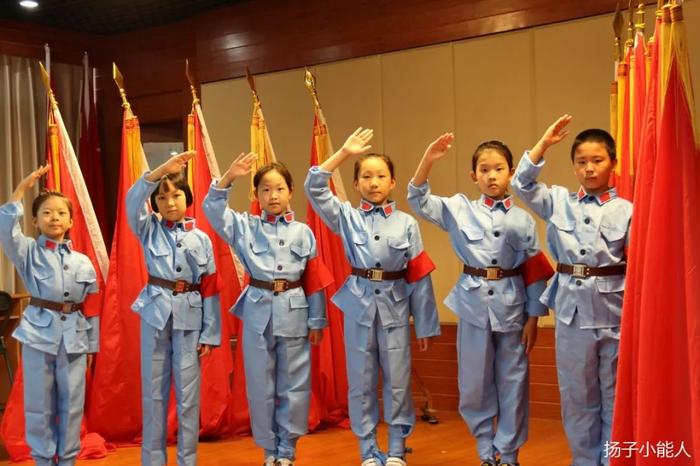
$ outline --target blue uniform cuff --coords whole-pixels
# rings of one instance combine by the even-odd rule
[[[309,318],[307,321],[307,325],[309,329],[313,330],[322,329],[328,326],[328,323],[326,318]]]
[[[213,198],[228,198],[229,193],[232,188],[232,184],[226,188],[218,188],[217,185],[220,179],[213,179],[209,189],[209,195]]]

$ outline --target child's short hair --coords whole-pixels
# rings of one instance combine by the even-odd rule
[[[513,157],[511,152],[507,145],[501,141],[497,140],[490,140],[481,143],[476,149],[472,157],[472,171],[476,171],[479,156],[486,150],[492,150],[498,152],[506,159],[509,171],[513,168]]]
[[[175,190],[182,190],[186,197],[186,206],[188,207],[192,205],[193,201],[193,195],[186,176],[186,172],[184,170],[179,172],[166,175],[161,178],[157,187],[151,194],[150,198],[151,206],[154,212],[158,213],[159,211],[156,200],[157,196],[162,193],[166,193],[170,191],[170,185],[172,185]]]
[[[602,144],[605,147],[612,162],[616,161],[616,147],[614,139],[608,132],[602,129],[592,128],[583,131],[577,135],[572,145],[571,152],[571,159],[573,163],[575,153],[578,147],[582,144],[588,142],[593,142]]]
[[[274,162],[267,164],[257,170],[253,178],[253,182],[254,190],[257,191],[258,186],[263,177],[269,172],[274,170],[278,172],[285,180],[290,191],[294,190],[293,189],[293,182],[292,175],[284,164],[280,162]]]
[[[32,204],[32,213],[33,217],[37,217],[37,215],[42,204],[47,200],[52,197],[56,197],[62,199],[66,204],[71,218],[73,217],[73,213],[72,204],[69,198],[68,198],[62,193],[58,191],[44,190],[35,198]]]
[[[392,179],[395,179],[394,165],[390,157],[384,154],[374,153],[362,154],[355,162],[354,165],[354,175],[353,180],[356,181],[358,180],[359,173],[362,163],[366,160],[370,158],[379,158],[385,162],[389,170]]]

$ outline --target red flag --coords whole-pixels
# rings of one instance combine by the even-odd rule
[[[313,391],[321,406],[321,422],[328,425],[336,425],[343,422],[347,428],[348,412],[347,401],[348,387],[345,363],[343,316],[341,312],[331,301],[333,295],[349,276],[350,266],[345,255],[341,239],[328,228],[307,202],[307,223],[316,237],[318,254],[321,259],[330,269],[334,278],[334,283],[326,289],[326,299],[328,326],[321,344],[312,350],[313,372]],[[311,166],[319,165],[332,154],[332,146],[325,119],[321,108],[317,104],[315,112],[310,161]],[[344,192],[339,174],[329,183],[334,195],[337,191],[336,182],[339,182],[340,191]]]
[[[700,156],[694,112],[694,103],[681,5],[665,8],[672,13],[673,22],[668,35],[663,31],[668,25],[662,26],[656,40],[662,40],[653,62],[647,109],[647,122],[656,114],[656,135],[653,124],[647,123],[640,170],[632,229],[627,287],[624,306],[612,443],[636,445],[630,455],[611,456],[611,466],[671,464],[677,466],[694,465],[700,453],[700,317],[697,312],[700,307],[700,224],[692,204],[700,195]],[[659,108],[654,105],[656,91],[660,91]],[[662,457],[659,452],[659,445],[663,446]]]
[[[146,169],[146,163],[140,139],[140,129],[138,120],[127,106],[124,112],[122,132],[122,147],[116,221],[111,251],[109,275],[107,281],[101,324],[101,348],[97,358],[91,393],[91,403],[87,410],[88,426],[112,441],[126,443],[137,443],[141,434],[142,418],[140,372],[140,317],[131,310],[131,305],[147,282],[147,274],[141,245],[128,226],[125,201],[127,191]]]

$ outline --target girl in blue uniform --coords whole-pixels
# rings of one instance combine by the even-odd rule
[[[459,316],[457,343],[459,371],[460,411],[476,440],[482,466],[496,466],[498,454],[502,466],[516,466],[518,451],[528,437],[528,366],[527,355],[535,344],[538,316],[546,315],[547,309],[537,301],[553,271],[539,249],[534,221],[530,215],[515,205],[507,189],[513,170],[512,154],[506,145],[498,141],[490,141],[480,144],[473,155],[471,176],[482,194],[478,200],[470,200],[461,193],[448,198],[432,195],[427,182],[432,165],[446,155],[455,136],[447,132],[429,145],[408,188],[408,201],[417,214],[448,232],[452,246],[463,265],[463,273],[444,303]]]
[[[305,189],[312,207],[328,227],[342,238],[345,252],[352,267],[352,274],[333,297],[333,301],[344,313],[345,348],[349,387],[349,409],[352,430],[359,439],[362,466],[405,466],[405,439],[414,429],[415,419],[411,388],[411,361],[409,317],[413,318],[421,352],[427,349],[431,338],[441,333],[430,274],[435,267],[424,251],[417,223],[414,218],[398,210],[390,197],[395,184],[393,164],[386,155],[372,154],[362,155],[371,147],[366,144],[372,139],[372,130],[358,128],[347,140],[341,149],[321,165],[310,169],[305,185]],[[331,172],[351,156],[360,156],[354,167],[354,186],[363,197],[357,209],[333,196],[328,184]],[[376,430],[379,414],[377,392],[378,372],[381,367],[383,378],[384,420],[389,426],[389,442],[387,456],[379,450],[376,439]]]
[[[31,188],[51,167],[45,166],[33,172],[18,185],[9,202],[0,207],[0,242],[7,256],[15,266],[32,298],[12,336],[22,343],[22,361],[24,380],[25,437],[37,466],[59,465],[64,466],[74,465],[80,449],[80,429],[83,412],[87,355],[97,352],[99,347],[99,318],[95,309],[84,309],[82,304],[88,293],[97,293],[96,273],[88,257],[73,250],[67,234],[73,224],[71,203],[62,193],[49,191],[41,193],[32,204],[33,223],[41,233],[37,240],[23,235],[19,223],[23,213],[22,199],[26,190]]]
[[[167,464],[166,446],[168,402],[170,393],[171,373],[175,383],[178,423],[177,461],[179,466],[195,466],[199,427],[200,373],[199,356],[208,355],[212,348],[220,344],[220,310],[212,245],[208,235],[196,228],[194,219],[185,217],[185,211],[193,201],[192,194],[182,171],[195,153],[189,152],[175,156],[151,172],[146,172],[127,193],[126,206],[129,225],[142,244],[149,276],[147,284],[137,298],[131,308],[141,316],[141,368],[143,427],[141,464],[145,466],[162,466]],[[152,213],[148,208],[149,197]]]
[[[293,466],[298,438],[307,432],[311,390],[311,375],[310,344],[318,344],[323,336],[322,329],[327,326],[324,289],[332,282],[332,277],[317,255],[315,237],[308,226],[295,220],[294,212],[288,210],[293,188],[292,176],[282,163],[273,163],[260,168],[255,174],[253,182],[256,196],[262,210],[260,216],[236,212],[226,206],[233,181],[249,174],[257,157],[253,154],[240,154],[218,181],[214,180],[202,207],[210,223],[224,240],[233,246],[246,271],[248,283],[231,311],[243,321],[243,343],[246,388],[253,434],[256,444],[264,449],[264,466]]]

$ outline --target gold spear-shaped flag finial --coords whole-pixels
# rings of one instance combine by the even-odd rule
[[[259,105],[260,103],[257,92],[255,80],[254,76],[251,74],[250,70],[247,65],[246,68],[246,77],[247,79],[253,95],[254,102]]]
[[[196,89],[196,84],[195,86],[196,81],[191,71],[188,58],[184,61],[186,62],[185,73],[189,83],[192,96],[193,96],[193,105],[197,105],[200,101],[198,97]]]
[[[50,81],[50,77],[44,65],[40,61],[40,71],[43,83],[44,83],[50,103],[52,109],[56,109],[58,106],[57,101],[53,92]]]
[[[130,111],[130,105],[126,97],[126,94],[124,86],[124,78],[123,76],[117,67],[116,63],[113,62],[113,78],[118,88],[120,95],[122,99],[122,107]]]
[[[634,43],[634,17],[635,11],[633,7],[632,0],[628,0],[628,11],[627,32],[627,36],[625,46],[628,47],[632,47]]]
[[[635,26],[635,30],[643,33],[645,29],[645,7],[644,3],[640,1],[637,7],[636,11]]]
[[[305,67],[305,84],[313,100],[314,104],[317,108],[320,108],[320,103],[318,99],[316,87],[316,81],[315,77],[307,67]]]
[[[620,4],[620,0],[618,0],[616,5],[616,9],[615,14],[613,20],[613,26],[615,43],[614,44],[614,59],[618,62],[622,60],[622,33],[624,25],[623,15],[622,14]]]

